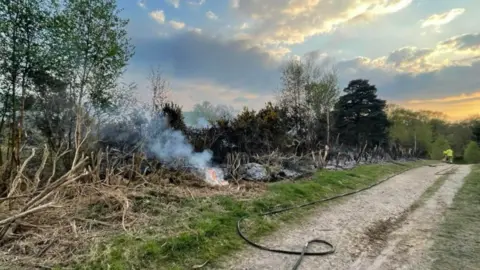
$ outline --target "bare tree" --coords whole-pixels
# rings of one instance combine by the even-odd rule
[[[314,112],[317,119],[325,118],[327,125],[327,134],[326,143],[329,144],[330,142],[331,120],[330,112],[332,111],[335,104],[339,96],[338,78],[337,71],[334,67],[330,67],[330,68],[323,70],[319,76],[318,80],[310,82],[306,87],[307,102]]]
[[[189,120],[191,125],[199,124],[202,119],[211,123],[215,122],[221,119],[230,120],[234,118],[234,109],[232,106],[219,104],[215,105],[206,100],[201,103],[195,104],[193,109],[192,114]]]
[[[306,95],[305,88],[306,82],[305,65],[300,60],[292,59],[283,67],[281,81],[282,79],[282,89],[280,95],[280,105],[287,110],[294,123],[294,127],[295,131],[298,131],[301,125],[302,119],[304,119],[304,114],[306,106]]]
[[[318,63],[317,59],[313,56],[306,56],[302,62],[303,68],[304,83],[307,85],[313,82],[316,82],[320,80],[323,74],[322,69],[322,68]]]
[[[155,111],[159,111],[167,101],[169,93],[169,85],[160,68],[161,67],[155,67],[157,68],[152,68],[148,77],[148,78],[153,96],[152,100],[153,110]]]

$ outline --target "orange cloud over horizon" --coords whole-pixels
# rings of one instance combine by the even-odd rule
[[[448,118],[448,120],[455,121],[462,120],[474,115],[480,115],[480,91],[478,91],[470,94],[462,94],[454,96],[449,96],[441,98],[436,99],[414,100],[410,100],[405,102],[401,102],[399,105],[409,109],[416,110],[425,110],[436,111],[444,113]]]

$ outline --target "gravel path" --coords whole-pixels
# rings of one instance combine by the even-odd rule
[[[456,193],[462,186],[464,182],[464,178],[471,172],[471,166],[457,166],[455,174],[449,176],[445,183],[419,208],[409,215],[401,227],[389,235],[386,244],[377,256],[369,256],[369,253],[362,254],[354,265],[353,269],[366,270],[379,270],[410,269],[412,270],[429,269],[433,260],[429,256],[428,252],[433,243],[432,238],[432,234],[440,223],[446,210],[452,204]]]
[[[299,269],[358,269],[364,266],[375,262],[361,258],[371,258],[367,255],[379,248],[377,244],[368,241],[366,234],[368,230],[387,220],[398,220],[405,216],[405,212],[426,190],[439,177],[434,174],[447,168],[451,165],[442,165],[435,167],[427,166],[411,170],[403,174],[399,175],[380,185],[373,188],[352,196],[337,203],[326,204],[319,208],[311,217],[294,226],[288,226],[263,240],[262,244],[272,247],[279,248],[301,250],[303,246],[308,240],[316,238],[324,239],[334,244],[337,250],[334,254],[326,256],[315,256],[305,257]],[[230,259],[220,269],[242,269],[246,270],[261,269],[291,269],[297,260],[299,256],[278,254],[249,247]],[[448,189],[452,192],[446,192],[444,186],[438,193],[448,193],[451,198],[461,184],[461,180],[469,170],[469,166],[463,166],[456,181],[448,181]],[[393,240],[385,243],[380,249],[395,245]],[[383,265],[378,260],[376,264]],[[381,267],[377,269],[387,269]]]

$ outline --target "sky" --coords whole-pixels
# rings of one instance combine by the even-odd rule
[[[280,70],[285,61],[292,58],[313,57],[320,63],[334,66],[338,71],[341,90],[353,79],[367,79],[378,88],[378,96],[390,102],[416,110],[432,110],[444,112],[451,120],[457,120],[480,113],[480,31],[480,1],[476,0],[139,0],[118,0],[118,6],[123,9],[121,16],[129,19],[128,32],[135,47],[135,53],[124,76],[125,81],[137,83],[139,97],[147,101],[150,97],[146,79],[151,68],[160,67],[170,84],[171,99],[189,110],[197,103],[208,101],[214,104],[228,104],[239,110],[245,106],[258,110],[268,101],[273,100],[280,87]]]

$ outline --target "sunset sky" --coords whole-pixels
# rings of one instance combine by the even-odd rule
[[[151,66],[160,65],[170,82],[172,90],[172,99],[188,110],[195,104],[207,100],[215,104],[229,104],[239,109],[245,106],[258,109],[271,99],[280,86],[280,65],[290,57],[314,56],[322,63],[335,64],[340,76],[340,86],[342,90],[350,80],[359,78],[368,79],[377,86],[380,97],[409,108],[442,111],[454,121],[480,112],[480,1],[476,0],[144,0],[119,0],[119,6],[125,10],[121,14],[130,19],[129,34],[136,48],[136,53],[131,62],[124,79],[128,81],[135,81],[139,86],[138,93],[141,98],[148,99],[150,94],[146,89],[146,77]]]

